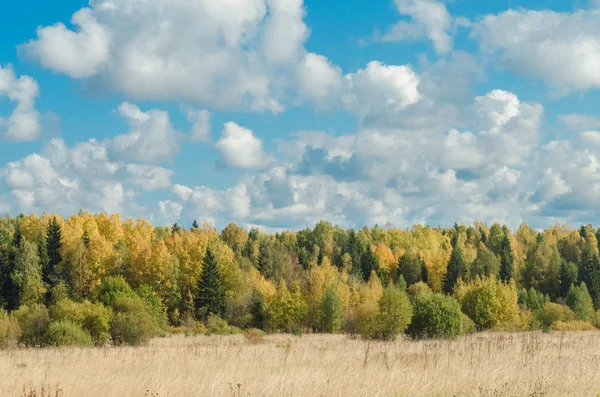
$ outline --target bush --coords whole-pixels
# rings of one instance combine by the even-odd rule
[[[49,326],[47,334],[47,343],[52,346],[89,346],[93,344],[92,338],[90,334],[82,329],[79,325],[73,322],[64,320],[51,323]]]
[[[0,308],[0,348],[6,348],[15,347],[18,343],[20,335],[20,328],[19,324],[15,318],[11,316],[4,310]]]
[[[575,313],[567,306],[554,303],[550,302],[545,304],[544,304],[543,308],[537,313],[536,318],[545,329],[549,328],[553,323],[558,322],[567,322],[574,321],[576,317]]]
[[[113,307],[118,297],[133,297],[138,296],[127,282],[121,275],[116,277],[109,277],[104,279],[101,285],[100,289],[98,293],[98,300],[108,307]]]
[[[460,306],[454,298],[440,294],[424,294],[416,298],[413,305],[413,316],[412,321],[407,330],[407,334],[414,338],[450,338],[455,337],[461,334],[463,329],[463,321]]]
[[[378,310],[372,322],[362,330],[361,334],[365,339],[388,340],[393,340],[398,334],[403,332],[408,327],[411,322],[413,312],[412,306],[408,297],[405,292],[394,286],[389,286],[384,291],[378,303]]]
[[[550,301],[549,296],[542,293],[538,291],[533,288],[528,289],[521,289],[518,294],[518,303],[522,308],[527,309],[534,311],[538,311],[542,308],[544,304]]]
[[[211,313],[208,317],[206,323],[206,335],[216,334],[217,335],[230,335],[242,333],[240,329],[236,327],[230,326],[227,321],[221,318],[217,315]]]
[[[591,324],[587,322],[583,321],[573,321],[567,322],[557,321],[550,326],[550,330],[559,331],[585,331],[596,330],[596,328]]]
[[[266,334],[265,332],[259,329],[254,328],[250,328],[244,332],[244,336],[249,343],[256,344],[263,342],[264,338]]]
[[[461,312],[462,327],[462,331],[464,334],[468,334],[475,333],[476,331],[476,325],[466,314],[462,313]]]
[[[595,314],[593,302],[585,283],[581,283],[580,286],[571,285],[566,297],[566,304],[575,312],[577,320],[586,321],[591,321]]]
[[[513,323],[518,320],[519,313],[518,300],[517,294],[514,285],[507,285],[494,278],[484,279],[478,278],[468,284],[458,283],[456,290],[456,296],[461,305],[462,311],[470,317],[474,322],[479,330],[484,330],[498,327],[504,323]]]
[[[134,294],[133,296],[118,296],[114,302],[114,308],[116,313],[112,318],[110,330],[111,336],[114,344],[119,345],[123,344],[134,345],[141,345],[146,343],[153,337],[160,335],[164,332],[161,325],[153,315],[153,312],[143,300]]]
[[[431,289],[428,284],[422,281],[420,281],[410,286],[407,291],[409,298],[413,301],[418,297],[424,294],[428,294],[432,293]]]
[[[88,301],[81,303],[76,302],[66,299],[62,299],[51,306],[50,310],[51,316],[54,321],[68,321],[74,323],[89,333],[96,345],[102,345],[110,339],[110,322],[112,315],[112,311],[100,303],[93,304]]]
[[[45,344],[48,327],[50,323],[50,316],[47,309],[44,305],[38,304],[37,305],[23,306],[14,312],[14,318],[18,321],[21,331],[21,333],[19,341],[27,346],[42,346]]]

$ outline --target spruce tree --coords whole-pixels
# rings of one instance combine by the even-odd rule
[[[465,280],[467,276],[468,265],[462,244],[459,240],[459,236],[457,234],[453,239],[453,250],[447,266],[447,272],[444,281],[444,290],[447,294],[451,294],[455,286],[459,279]]]
[[[193,230],[191,231],[198,229],[199,227],[199,226],[196,220],[194,220],[192,224],[192,226],[190,230]]]
[[[91,241],[88,233],[87,230],[83,232],[82,237],[82,241],[86,249],[89,248],[90,244],[90,240]]]
[[[379,265],[377,259],[374,254],[370,245],[362,256],[361,259],[361,270],[362,276],[364,281],[369,281],[371,276],[372,271],[379,272]]]
[[[225,294],[217,262],[212,252],[209,248],[204,256],[202,274],[198,284],[196,300],[196,310],[206,316],[213,314],[223,317],[225,313]]]
[[[508,235],[506,235],[502,243],[500,255],[500,268],[499,272],[500,280],[505,282],[509,282],[513,278],[514,268],[514,257],[510,241]]]
[[[56,268],[62,261],[62,256],[61,252],[62,244],[62,229],[55,216],[50,221],[46,229],[46,243],[48,259],[47,267],[42,269],[43,280],[46,285],[53,286],[56,278]]]
[[[4,230],[0,230],[0,308],[4,308],[11,311],[17,308],[18,300],[18,291],[12,279],[12,275],[14,271],[14,249],[8,232]]]
[[[419,256],[419,260],[421,265],[421,281],[422,281],[427,284],[429,279],[428,270],[428,269],[424,260],[421,256]]]
[[[578,279],[578,270],[577,266],[573,263],[562,260],[560,270],[560,296],[565,298],[571,286],[577,283]]]
[[[41,270],[48,268],[49,262],[49,258],[47,248],[47,243],[45,235],[42,233],[40,233],[38,238],[37,249],[37,253],[39,258],[40,268]]]
[[[597,254],[588,247],[586,246],[582,251],[581,260],[579,266],[579,277],[580,281],[586,284],[597,309],[600,307],[600,260]]]

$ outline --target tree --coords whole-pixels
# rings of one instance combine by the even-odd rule
[[[405,253],[399,260],[398,264],[399,274],[403,276],[406,282],[407,286],[414,284],[422,280],[423,270],[426,272],[426,268],[420,257],[415,253]]]
[[[18,306],[18,296],[19,292],[17,287],[14,283],[12,276],[14,272],[15,258],[15,251],[20,243],[21,237],[20,233],[17,229],[11,243],[9,233],[5,230],[0,230],[0,304],[6,309],[10,311],[15,310]]]
[[[361,273],[364,281],[368,281],[370,278],[373,271],[377,273],[379,272],[379,265],[377,259],[372,250],[371,246],[369,245],[366,251],[362,256],[360,261],[361,265]]]
[[[15,253],[15,265],[12,277],[14,283],[17,287],[19,291],[19,305],[27,305],[41,303],[44,294],[46,290],[42,281],[42,276],[39,258],[38,258],[36,245],[29,242],[22,238],[20,244]]]
[[[421,265],[421,281],[426,284],[428,284],[429,275],[427,266],[425,262],[421,256],[419,256],[419,260]]]
[[[585,321],[590,321],[595,314],[593,302],[585,283],[581,283],[580,286],[571,285],[566,297],[566,303],[575,313],[578,320]]]
[[[463,245],[458,236],[455,235],[452,253],[447,268],[447,272],[444,281],[444,291],[448,294],[452,293],[455,286],[459,279],[466,280],[468,266],[464,251]]]
[[[585,283],[597,309],[600,305],[600,261],[597,254],[589,247],[587,246],[582,250],[581,259],[579,265],[579,281]]]
[[[85,230],[82,235],[82,242],[85,248],[88,249],[89,249],[91,240],[87,230]]]
[[[505,236],[501,246],[500,259],[500,268],[499,272],[500,280],[507,282],[513,278],[514,268],[514,256],[512,250],[511,244],[507,233]]]
[[[418,295],[415,300],[413,307],[414,314],[410,325],[406,333],[414,338],[449,338],[459,336],[462,332],[462,314],[459,303],[453,298],[442,294],[436,294],[429,293]]]
[[[341,301],[335,289],[331,286],[326,289],[324,298],[323,299],[321,307],[321,328],[322,332],[335,333],[340,330],[342,322]]]
[[[478,277],[495,277],[498,275],[500,266],[498,258],[495,254],[484,245],[481,245],[478,249],[477,256],[471,265],[469,273],[469,278],[474,279]]]
[[[576,284],[578,280],[578,269],[576,264],[564,260],[561,262],[560,275],[560,297],[566,297],[571,285]]]
[[[192,224],[192,226],[190,230],[192,231],[198,229],[199,227],[199,226],[196,220],[194,220]]]
[[[202,274],[198,284],[196,296],[196,309],[206,317],[210,314],[215,314],[223,318],[225,311],[225,294],[217,262],[212,250],[208,249],[203,260]]]
[[[56,217],[52,217],[46,229],[46,239],[48,260],[48,264],[46,268],[42,270],[42,274],[44,283],[50,286],[53,286],[55,282],[57,266],[62,262],[62,255],[61,251],[62,247],[62,229]]]

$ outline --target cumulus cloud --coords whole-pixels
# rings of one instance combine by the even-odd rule
[[[402,41],[413,41],[426,36],[433,43],[434,47],[439,54],[445,54],[451,51],[453,43],[451,32],[453,20],[444,3],[436,0],[395,0],[396,7],[400,14],[410,17],[410,21],[400,21],[388,30],[383,36],[379,37],[379,41],[387,42]]]
[[[42,132],[40,124],[40,115],[35,108],[35,103],[36,99],[39,95],[39,87],[37,82],[32,78],[28,76],[21,76],[17,78],[12,66],[8,65],[7,67],[0,66],[0,98],[7,97],[15,106],[13,111],[7,118],[3,118],[0,114],[0,137],[10,141],[30,141],[39,138]]]
[[[180,150],[180,140],[183,135],[174,129],[170,121],[169,115],[166,111],[156,110],[152,110],[145,112],[141,111],[139,107],[130,103],[124,102],[117,109],[118,114],[124,118],[130,129],[128,133],[116,137],[111,140],[110,146],[115,155],[121,158],[135,161],[146,162],[154,162],[172,159]]]
[[[91,0],[89,6],[78,11],[71,18],[77,30],[70,30],[62,23],[39,28],[35,39],[21,46],[21,51],[30,58],[38,61],[42,66],[77,79],[85,79],[91,89],[106,88],[124,93],[130,100],[167,100],[193,102],[207,107],[280,112],[284,107],[280,100],[286,81],[279,76],[291,73],[295,65],[305,55],[304,44],[309,32],[303,20],[305,12],[302,0],[259,0],[237,1],[207,0],[190,2],[185,0]]]
[[[207,109],[201,110],[196,110],[188,109],[187,112],[187,118],[188,122],[192,123],[191,131],[189,137],[191,141],[200,142],[205,142],[210,140],[211,124],[211,114]]]
[[[10,162],[0,171],[0,175],[14,201],[14,207],[23,212],[43,211],[71,214],[83,209],[95,212],[133,212],[137,205],[133,200],[137,193],[133,187],[140,187],[147,191],[170,188],[171,184],[172,171],[160,167],[125,163],[111,159],[109,151],[105,144],[94,140],[78,143],[69,148],[61,138],[55,138],[46,144],[40,153],[34,153],[14,162]]]
[[[263,150],[261,140],[256,137],[252,131],[233,122],[227,122],[224,126],[220,139],[216,142],[216,148],[220,151],[224,164],[230,167],[246,169],[260,169],[265,167],[269,164],[270,160],[268,156]]]
[[[472,37],[478,39],[483,50],[499,55],[503,63],[510,69],[532,77],[541,79],[558,90],[566,93],[577,90],[584,90],[600,87],[600,77],[597,72],[600,67],[600,35],[597,28],[600,18],[600,9],[580,10],[570,13],[561,13],[548,10],[539,11],[519,9],[506,11],[496,15],[487,15],[473,25]]]

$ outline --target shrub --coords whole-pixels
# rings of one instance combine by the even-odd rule
[[[236,327],[230,326],[227,321],[221,318],[217,315],[211,313],[208,317],[206,323],[206,335],[216,334],[217,335],[230,335],[242,333],[240,329]]]
[[[528,289],[521,289],[518,294],[518,302],[521,307],[525,309],[529,309],[533,311],[537,311],[541,309],[545,303],[549,302],[550,300],[549,296],[542,293],[533,288]]]
[[[566,304],[575,312],[577,320],[586,321],[591,321],[595,314],[593,302],[585,283],[581,283],[580,286],[571,285],[566,297]]]
[[[505,284],[494,278],[482,279],[478,278],[468,284],[458,283],[456,290],[456,296],[461,305],[462,311],[470,317],[474,322],[479,330],[491,329],[496,327],[503,323],[513,323],[518,319],[519,313],[518,300],[515,286],[510,284]]]
[[[140,298],[136,295],[131,296],[119,296],[114,302],[114,308],[116,313],[112,318],[110,330],[111,336],[114,344],[119,345],[123,344],[136,345],[146,344],[151,338],[162,334],[161,325],[153,315],[152,309]]]
[[[68,321],[76,324],[90,334],[93,340],[96,345],[101,345],[107,342],[110,337],[110,322],[112,315],[112,311],[100,303],[93,304],[88,301],[81,303],[76,302],[66,299],[62,299],[51,306],[50,311],[53,321]]]
[[[568,322],[558,321],[553,323],[550,327],[551,330],[558,331],[585,331],[596,330],[596,328],[591,324],[587,322],[583,321],[572,321]]]
[[[362,336],[367,339],[386,340],[391,340],[395,339],[396,335],[403,332],[407,328],[411,322],[412,316],[412,306],[408,297],[405,292],[394,286],[389,286],[384,291],[378,303],[378,310],[370,326],[363,327]]]
[[[254,328],[250,328],[244,332],[244,336],[249,343],[256,344],[263,342],[264,338],[266,334],[265,332],[259,329]]]
[[[553,323],[558,322],[567,322],[574,321],[576,317],[575,313],[567,306],[554,303],[551,302],[544,304],[543,308],[537,313],[536,318],[541,324],[544,328],[549,328]]]
[[[461,313],[462,327],[462,331],[464,334],[468,334],[475,333],[476,331],[476,326],[474,322],[467,315],[463,313]]]
[[[47,333],[47,343],[52,346],[89,346],[93,344],[92,338],[90,334],[82,329],[79,325],[73,322],[64,320],[53,322],[49,325]]]
[[[461,334],[463,329],[463,321],[460,306],[454,298],[440,294],[424,294],[416,298],[413,305],[413,316],[412,321],[406,332],[414,338],[448,338],[455,337]]]
[[[123,296],[128,297],[132,297],[137,296],[131,287],[127,282],[121,275],[116,277],[109,277],[104,279],[101,285],[100,289],[98,293],[98,300],[108,307],[113,307],[118,297]]]
[[[410,286],[407,291],[409,298],[413,301],[418,297],[424,294],[428,294],[432,293],[431,289],[428,284],[422,281],[420,281]]]
[[[31,346],[43,346],[46,339],[46,335],[50,321],[49,313],[46,307],[40,304],[28,306],[23,306],[14,312],[14,317],[18,322],[21,330],[20,341],[28,347]]]
[[[19,324],[15,318],[11,316],[4,310],[0,308],[0,348],[6,348],[15,347],[18,343],[20,335],[20,328]]]

